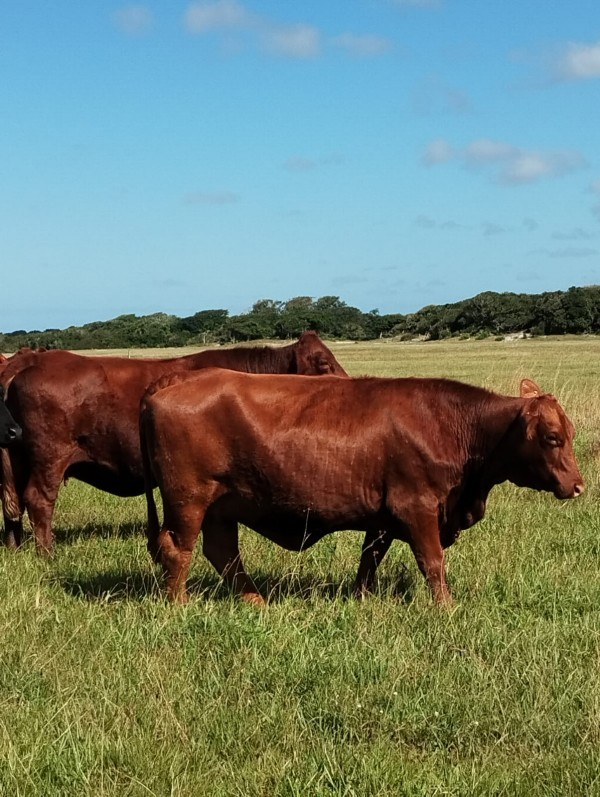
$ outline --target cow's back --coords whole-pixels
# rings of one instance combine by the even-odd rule
[[[251,376],[209,369],[178,382],[144,399],[145,424],[153,438],[154,466],[157,470],[177,452],[178,467],[175,472],[170,463],[158,479],[171,478],[168,490],[184,493],[198,483],[219,478],[241,496],[252,496],[253,502],[314,511],[321,519],[329,517],[344,525],[350,519],[380,512],[391,480],[400,489],[413,492],[415,478],[436,490],[436,482],[445,483],[452,472],[462,465],[453,426],[437,410],[440,405],[439,391],[418,380],[352,379],[269,376]]]

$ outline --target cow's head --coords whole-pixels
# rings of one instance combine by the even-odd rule
[[[0,384],[0,447],[6,447],[21,439],[22,435],[22,431],[20,427],[13,418],[4,402],[4,387]]]
[[[295,372],[304,375],[332,375],[344,377],[349,376],[337,361],[333,354],[314,331],[308,331],[303,333],[295,345]]]
[[[511,467],[509,479],[518,485],[551,492],[559,499],[575,498],[583,492],[583,480],[573,450],[574,426],[555,397],[542,391],[532,380],[524,379],[521,383],[521,397],[525,400],[517,423],[515,456]]]

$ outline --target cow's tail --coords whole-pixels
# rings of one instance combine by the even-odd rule
[[[13,464],[9,450],[5,448],[0,450],[0,472],[2,512],[4,519],[4,544],[11,548],[18,547],[21,543],[21,529],[23,510],[21,501],[19,497]]]
[[[147,430],[149,411],[145,400],[148,394],[142,399],[140,413],[140,440],[144,477],[144,487],[147,509],[147,541],[148,549],[154,562],[159,562],[159,548],[158,541],[160,530],[160,524],[153,489],[155,485],[155,481],[149,449],[149,437]]]

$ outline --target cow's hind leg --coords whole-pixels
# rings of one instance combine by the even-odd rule
[[[236,521],[226,520],[212,516],[207,516],[202,526],[203,542],[203,553],[235,593],[245,601],[257,605],[264,605],[265,601],[252,580],[245,571],[239,550],[238,525]]]
[[[166,576],[167,597],[173,602],[186,603],[189,598],[186,588],[186,584],[192,559],[193,552],[200,530],[204,513],[204,504],[198,500],[194,502],[188,502],[183,506],[179,506],[175,509],[164,506],[164,521],[156,539],[149,538],[148,547],[153,557],[162,567]]]
[[[388,532],[381,530],[376,531],[370,531],[366,533],[356,580],[353,589],[353,595],[357,598],[362,598],[372,591],[374,581],[377,568],[387,552],[393,540],[392,535]]]

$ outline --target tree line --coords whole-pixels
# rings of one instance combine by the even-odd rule
[[[300,296],[284,301],[265,299],[257,301],[247,313],[232,315],[225,309],[201,310],[190,316],[183,317],[162,313],[140,316],[128,314],[109,320],[66,328],[0,333],[0,351],[13,352],[22,346],[71,349],[136,348],[173,347],[250,341],[264,339],[287,340],[299,336],[304,330],[312,329],[328,339],[368,340],[383,337],[398,337],[404,340],[417,338],[435,340],[453,336],[501,336],[514,333],[541,335],[600,333],[600,286],[586,286],[560,291],[532,294],[484,292],[456,303],[427,306],[411,314],[380,314],[376,309],[366,312],[347,304],[337,296],[310,297]]]

